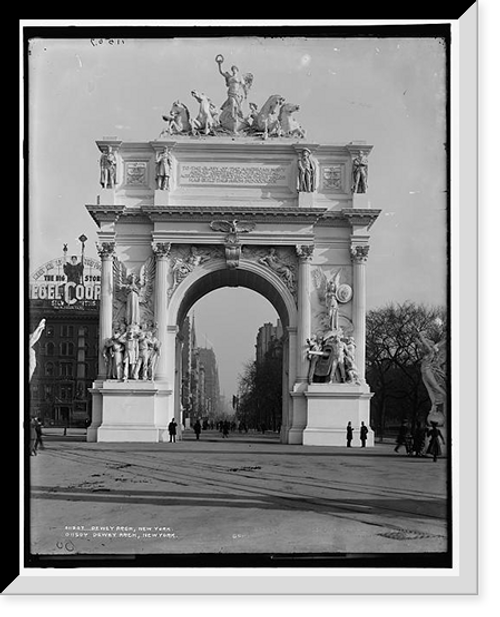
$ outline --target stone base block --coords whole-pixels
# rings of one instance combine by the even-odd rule
[[[87,432],[87,441],[102,442],[157,442],[168,440],[167,426],[169,421],[167,401],[173,392],[164,385],[149,381],[140,381],[132,380],[125,382],[114,380],[96,381],[92,390],[94,415],[92,423]]]
[[[304,208],[312,208],[314,205],[314,193],[303,192],[299,192],[298,197],[298,206]]]
[[[349,420],[353,428],[353,440],[350,446],[355,447],[362,446],[359,438],[362,421],[369,429],[366,445],[370,447],[374,445],[374,434],[369,428],[370,406],[371,394],[367,385],[327,384],[311,384],[304,394],[307,401],[307,423],[303,432],[302,441],[303,445],[332,446],[346,446],[346,428]]]
[[[154,195],[154,205],[157,206],[164,206],[169,205],[169,191],[156,189]]]
[[[371,209],[371,203],[366,193],[353,193],[352,197],[353,209]]]
[[[101,189],[99,193],[99,203],[102,205],[115,205],[115,189],[111,189],[107,188],[109,189]]]

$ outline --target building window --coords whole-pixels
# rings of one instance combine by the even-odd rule
[[[46,326],[44,333],[45,337],[54,337],[54,326],[49,325],[51,326]]]
[[[67,338],[72,338],[74,335],[74,326],[72,325],[62,325],[61,328],[61,336]]]
[[[63,377],[73,377],[73,364],[69,362],[61,362],[60,365],[60,376]]]
[[[60,352],[61,356],[73,356],[74,354],[74,343],[70,342],[66,343],[67,342],[62,342],[60,348]]]
[[[53,342],[48,342],[46,345],[46,355],[49,356],[54,356],[55,348],[55,346]]]
[[[71,400],[73,395],[73,389],[71,385],[62,385],[60,388],[60,399],[65,401],[67,400]]]
[[[54,374],[54,364],[51,362],[47,362],[45,365],[45,376],[48,377],[52,377]]]

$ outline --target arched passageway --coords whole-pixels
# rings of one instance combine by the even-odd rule
[[[295,361],[290,352],[290,343],[296,333],[296,307],[294,298],[278,277],[264,270],[259,264],[242,262],[240,267],[229,270],[224,262],[207,266],[204,272],[186,278],[172,296],[169,311],[170,330],[179,333],[186,317],[195,304],[209,293],[225,288],[245,288],[257,293],[268,300],[278,315],[283,329],[282,371],[281,377],[282,395],[281,422],[284,427],[282,440],[286,441],[286,427],[288,423],[290,403],[290,389],[295,377]],[[175,348],[175,357],[169,365],[175,370],[173,376],[174,390],[174,414],[180,425],[183,419],[181,404],[182,377],[181,373],[182,343],[176,335]],[[231,306],[221,306],[221,311],[230,310]],[[246,315],[242,311],[240,319],[245,321]],[[292,346],[296,343],[293,339]]]

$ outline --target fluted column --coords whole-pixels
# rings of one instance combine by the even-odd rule
[[[157,330],[156,335],[161,344],[160,353],[156,367],[156,374],[153,378],[160,381],[167,381],[167,373],[168,335],[167,331],[168,319],[168,276],[170,264],[169,257],[171,247],[171,243],[153,242],[152,246],[156,261],[155,274],[154,305],[155,323]]]
[[[112,336],[113,298],[113,258],[115,242],[103,242],[96,245],[98,253],[101,259],[101,291],[99,321],[99,346],[98,369],[98,379],[106,379],[106,366],[103,351],[104,341]]]
[[[309,286],[310,278],[310,267],[314,245],[297,245],[296,249],[299,260],[298,285],[298,316],[297,339],[297,382],[302,382],[307,383],[308,370],[309,364],[306,351],[306,341],[310,336],[311,319],[310,292]]]
[[[356,360],[359,376],[361,383],[365,383],[366,340],[366,264],[369,248],[368,244],[356,245],[351,246],[351,258],[353,265],[353,315],[354,335],[356,347]]]

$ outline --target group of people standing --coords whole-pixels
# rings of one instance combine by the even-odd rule
[[[403,421],[400,426],[396,442],[395,452],[399,452],[399,449],[404,445],[407,456],[423,456],[426,454],[432,455],[434,463],[442,453],[441,444],[445,443],[444,438],[438,427],[437,422],[431,421],[429,427],[424,426],[419,422],[417,422],[413,431],[409,428],[407,421]],[[428,437],[427,449],[425,448]]]
[[[366,443],[368,435],[368,428],[362,420],[359,431],[361,444],[361,447],[366,447]],[[351,421],[349,421],[347,427],[347,431],[346,435],[347,439],[347,447],[352,447],[351,443],[353,439],[354,430],[352,426]]]

